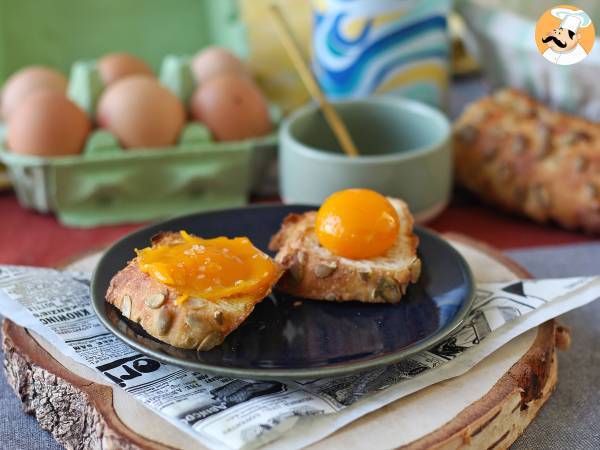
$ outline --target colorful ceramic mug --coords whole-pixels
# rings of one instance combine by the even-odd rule
[[[313,69],[323,90],[332,99],[360,98],[379,93],[395,93],[440,107],[445,108],[448,88],[450,43],[447,26],[447,18],[451,5],[451,0],[313,0]]]

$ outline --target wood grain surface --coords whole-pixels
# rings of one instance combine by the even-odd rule
[[[310,447],[316,449],[378,448],[439,449],[476,448],[498,449],[507,448],[521,434],[553,391],[557,382],[556,348],[567,348],[569,341],[569,332],[550,320],[528,334],[510,342],[464,375],[429,387],[390,404],[357,420]],[[50,431],[58,441],[68,448],[85,449],[137,449],[202,448],[198,443],[184,437],[175,427],[139,405],[121,392],[106,385],[88,369],[60,358],[49,343],[6,319],[3,325],[4,366],[7,378],[22,402],[25,411],[35,416],[41,427]],[[502,281],[508,278],[528,278],[529,274],[515,263],[487,246],[458,235],[446,235],[448,239],[470,262],[479,281]],[[449,419],[438,426],[434,424],[408,436],[404,424],[411,409],[427,406],[448,409]],[[455,411],[451,405],[445,405],[445,393],[469,398],[475,387],[488,389],[464,407]],[[88,258],[88,264],[93,264],[94,258]]]

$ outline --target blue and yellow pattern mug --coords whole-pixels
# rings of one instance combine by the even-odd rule
[[[314,25],[313,30],[313,69],[322,88],[329,98],[336,99],[359,98],[381,93],[393,93],[420,100],[445,109],[448,89],[450,54],[450,41],[448,32],[447,19],[451,6],[451,0],[313,0]]]

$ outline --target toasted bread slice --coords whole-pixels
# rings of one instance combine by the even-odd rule
[[[400,217],[400,230],[396,243],[382,256],[369,259],[356,260],[337,256],[319,244],[315,231],[316,210],[301,214],[291,214],[285,218],[280,230],[271,240],[269,248],[278,252],[274,259],[288,270],[278,284],[278,289],[290,294],[311,299],[334,301],[349,301],[356,300],[369,303],[397,303],[405,293],[408,285],[417,281],[421,271],[421,262],[416,253],[418,238],[413,232],[413,219],[406,204],[398,199],[388,198]]]
[[[238,327],[249,315],[257,304],[270,293],[272,286],[267,286],[259,292],[255,292],[249,295],[213,300],[196,297],[192,297],[179,305],[174,302],[180,296],[176,290],[165,285],[140,270],[137,264],[139,258],[134,258],[126,267],[115,275],[111,281],[105,299],[118,308],[125,317],[140,324],[144,330],[152,336],[173,346],[187,349],[194,348],[200,351],[209,350],[222,343],[226,336]],[[181,234],[173,232],[159,234],[152,238],[152,246],[177,244],[182,242]],[[284,270],[279,268],[278,279]]]

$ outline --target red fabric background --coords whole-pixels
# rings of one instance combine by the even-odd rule
[[[59,224],[53,216],[40,214],[20,208],[13,193],[0,194],[0,264],[17,264],[39,266],[51,266],[63,263],[84,253],[103,247],[142,225],[131,225],[107,226],[88,229],[67,228]],[[524,219],[497,212],[486,206],[455,200],[443,214],[427,225],[439,232],[457,232],[489,244],[500,249],[564,244],[591,241],[592,237],[566,231],[550,226],[540,226]]]

